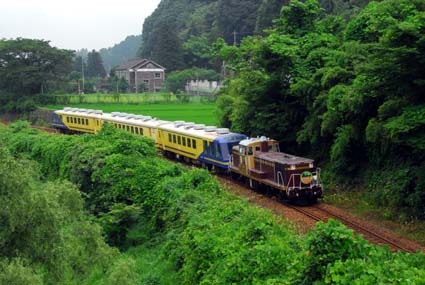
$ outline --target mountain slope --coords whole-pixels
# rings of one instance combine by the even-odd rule
[[[234,43],[239,44],[242,37],[262,34],[264,30],[272,25],[272,20],[279,17],[281,7],[288,4],[290,0],[162,0],[158,7],[151,16],[146,19],[143,26],[143,45],[139,51],[139,55],[153,59],[170,70],[191,67],[187,60],[184,60],[184,55],[188,52],[185,43],[194,38],[206,38],[209,44],[213,43],[216,39],[220,37],[230,44]],[[357,12],[371,0],[319,0],[320,5],[325,13],[332,14],[340,14],[347,19]]]
[[[132,58],[136,57],[138,49],[140,48],[142,41],[142,36],[140,35],[134,36],[136,35],[127,36],[124,40],[110,48],[102,48],[99,52],[103,60],[104,66],[107,71],[108,71],[115,66],[119,65],[127,61]]]

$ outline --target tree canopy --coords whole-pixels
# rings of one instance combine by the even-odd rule
[[[18,38],[10,40],[0,40],[0,111],[7,111],[18,112],[31,110],[35,108],[36,104],[36,95],[47,93],[60,88],[66,84],[68,75],[72,69],[72,63],[73,51],[65,50],[51,47],[48,41]]]
[[[94,50],[93,50],[87,54],[87,67],[86,76],[89,78],[93,78],[97,77],[99,78],[103,78],[106,76],[106,72],[104,67],[102,58],[98,52]]]
[[[421,193],[425,190],[419,171],[424,168],[425,123],[424,118],[425,102],[423,96],[424,82],[425,2],[421,0],[410,1],[406,0],[398,1],[391,0],[370,3],[358,16],[347,22],[342,17],[333,15],[322,17],[319,4],[316,0],[298,1],[294,0],[282,8],[280,18],[264,38],[252,37],[244,40],[240,48],[225,46],[221,51],[222,57],[235,72],[235,76],[231,79],[219,98],[218,108],[221,124],[238,131],[253,135],[267,135],[279,139],[286,150],[311,153],[317,158],[330,161],[338,176],[355,173],[365,161],[379,167],[394,165],[410,175],[388,178],[402,189],[398,193],[378,198],[384,203],[408,209],[418,215],[423,215],[425,196]]]

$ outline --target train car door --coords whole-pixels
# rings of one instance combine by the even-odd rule
[[[286,184],[285,177],[285,165],[280,163],[275,162],[274,168],[275,168],[274,179],[276,183],[280,186],[284,186]]]

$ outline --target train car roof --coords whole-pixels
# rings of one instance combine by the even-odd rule
[[[176,121],[165,121],[147,116],[123,113],[120,112],[104,113],[100,110],[96,110],[73,108],[65,107],[64,110],[55,111],[55,113],[68,115],[92,117],[101,119],[107,121],[130,124],[145,127],[156,127],[162,130],[203,139],[214,140],[219,139],[220,142],[237,141],[243,138],[248,138],[244,135],[230,132],[228,128],[218,128],[214,126],[206,126],[202,124],[196,124],[192,122]]]
[[[248,138],[244,140],[240,141],[239,145],[244,146],[248,146],[254,143],[263,142],[278,142],[274,140],[263,136],[262,137],[250,138]]]
[[[166,131],[171,132],[178,133],[184,135],[196,137],[204,139],[214,140],[225,135],[234,134],[229,131],[229,129],[223,128],[218,128],[214,126],[206,126],[202,124],[196,124],[192,122],[176,121],[174,122],[170,122],[166,124],[161,125],[159,128]]]
[[[84,109],[78,108],[72,108],[66,107],[62,110],[60,110],[54,111],[54,113],[62,115],[85,116],[84,117],[98,118],[98,119],[102,118],[103,114],[103,111],[101,110]]]
[[[107,113],[103,115],[102,119],[108,121],[116,122],[119,123],[123,123],[141,126],[144,127],[157,127],[162,124],[167,123],[168,123],[168,121],[164,121],[159,119],[150,117],[150,116],[137,115],[115,112],[113,113]]]
[[[314,162],[314,160],[302,157],[295,156],[293,155],[280,152],[259,152],[255,154],[255,158],[257,158],[272,162],[276,162],[281,164],[294,165],[304,163],[309,164]]]

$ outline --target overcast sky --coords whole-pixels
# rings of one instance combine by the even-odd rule
[[[139,35],[142,31],[144,19],[152,13],[159,4],[160,0],[121,0],[117,1],[93,0],[0,0],[0,38],[10,39],[18,37],[49,40],[53,46],[75,50],[86,48],[90,50],[110,47],[123,40],[129,35]]]

